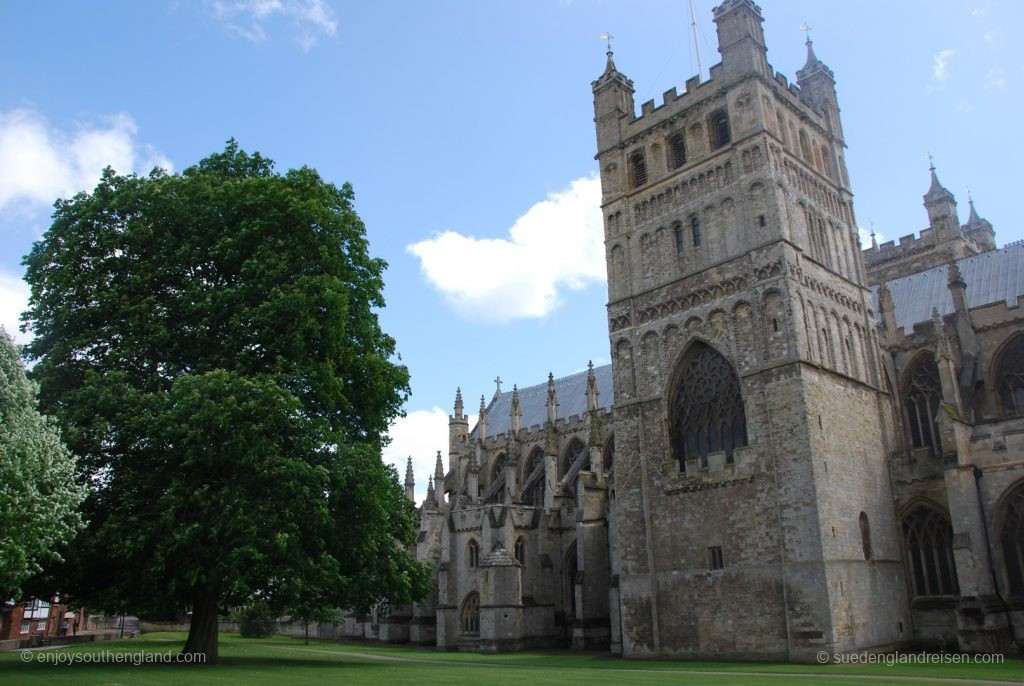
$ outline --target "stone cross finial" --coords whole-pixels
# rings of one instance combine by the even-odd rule
[[[496,384],[496,394],[501,394],[501,385],[502,381],[499,374],[494,381]]]

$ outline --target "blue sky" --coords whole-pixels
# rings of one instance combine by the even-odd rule
[[[481,394],[492,395],[496,374],[510,384],[529,385],[609,360],[604,309],[606,294],[596,183],[590,82],[605,68],[603,32],[612,32],[617,66],[635,82],[637,105],[683,83],[697,71],[687,2],[585,0],[493,2],[463,1],[193,0],[18,2],[0,2],[0,322],[10,330],[25,302],[20,260],[46,228],[53,198],[92,188],[103,165],[143,173],[156,163],[179,171],[220,148],[229,137],[276,160],[280,169],[309,164],[334,183],[352,182],[374,253],[390,262],[382,321],[411,371],[413,392],[386,457],[395,461],[413,454],[421,495],[437,449],[446,450],[446,422],[456,386],[462,386],[468,410],[475,413]],[[816,53],[836,74],[858,222],[891,239],[926,227],[921,195],[928,189],[927,151],[932,151],[941,181],[956,194],[965,221],[969,185],[980,213],[994,224],[999,244],[1024,238],[1019,194],[1024,57],[1015,44],[1014,27],[1024,26],[1024,3],[1008,0],[910,2],[762,1],[770,63],[792,80],[805,58],[801,22],[811,24]],[[696,0],[703,67],[718,61],[710,1]]]

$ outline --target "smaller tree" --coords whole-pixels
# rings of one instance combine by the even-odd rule
[[[15,345],[6,332],[0,327],[0,600],[20,599],[24,582],[41,569],[41,563],[57,558],[56,549],[69,541],[83,525],[78,507],[86,495],[86,488],[75,481],[75,459],[64,444],[55,422],[37,411],[37,386],[27,379]]]
[[[303,623],[305,644],[309,644],[309,629],[310,623],[324,624],[341,622],[342,613],[328,601],[317,597],[316,593],[308,593],[298,602],[292,606],[292,618],[297,618]]]
[[[239,627],[239,634],[245,638],[265,638],[274,635],[276,620],[270,608],[263,601],[256,601],[237,612],[237,620]]]

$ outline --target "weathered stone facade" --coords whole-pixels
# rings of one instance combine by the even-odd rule
[[[953,197],[935,176],[924,199],[930,226],[918,237],[860,250],[834,76],[811,50],[794,86],[767,64],[760,9],[750,0],[728,0],[714,10],[722,59],[703,84],[696,78],[635,113],[632,82],[617,70],[609,50],[606,69],[593,85],[608,274],[611,365],[510,393],[497,391],[471,432],[457,393],[446,466],[440,456],[424,506],[417,556],[436,565],[437,597],[390,617],[404,628],[376,636],[454,649],[501,651],[533,646],[605,647],[628,656],[660,655],[808,660],[821,651],[841,652],[929,641],[992,653],[1024,638],[1024,361],[1024,244],[996,250],[993,227],[971,208],[969,223],[960,226]]]

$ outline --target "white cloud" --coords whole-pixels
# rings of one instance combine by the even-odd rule
[[[871,231],[874,231],[873,227],[866,228],[862,227],[858,227],[858,233],[861,249],[867,249],[871,247]],[[876,231],[875,234],[875,239],[879,245],[885,241],[884,236],[880,233]]]
[[[40,113],[25,109],[14,109],[0,113],[0,209],[9,204],[50,205],[58,197],[69,197],[82,190],[91,190],[99,179],[102,169],[108,165],[122,173],[148,173],[155,165],[171,170],[170,162],[150,147],[141,145],[136,141],[137,127],[130,115],[121,113],[108,117],[97,125],[81,126],[69,133],[52,128]]]
[[[266,24],[278,18],[288,21],[296,33],[296,40],[304,51],[309,51],[317,42],[322,35],[335,36],[337,29],[337,21],[333,10],[326,0],[212,0],[210,6],[213,16],[224,23],[229,30],[252,42],[260,42],[266,39]]]
[[[986,89],[1000,89],[1005,87],[1007,83],[1004,69],[998,66],[992,66],[987,72],[983,84]]]
[[[444,468],[448,469],[448,413],[436,406],[431,409],[411,411],[393,422],[388,433],[391,441],[383,450],[383,460],[394,465],[398,471],[400,482],[404,482],[408,456],[412,458],[416,487],[416,501],[419,505],[425,497],[429,477],[434,474],[437,450],[441,451]],[[468,415],[470,430],[476,424],[476,415]]]
[[[945,49],[933,56],[933,75],[936,80],[941,81],[947,80],[949,76],[950,61],[957,52],[952,49]]]
[[[424,275],[462,315],[480,321],[503,323],[517,318],[544,317],[559,306],[561,289],[577,290],[606,278],[602,220],[600,210],[601,193],[599,179],[591,176],[573,180],[566,190],[551,195],[534,205],[515,221],[506,238],[483,239],[448,231],[408,246],[407,250],[419,258]]]
[[[31,335],[22,334],[19,330],[20,323],[19,319],[20,315],[27,307],[29,292],[28,285],[20,278],[0,271],[0,324],[12,338],[17,343],[21,344],[26,343],[31,339]]]

